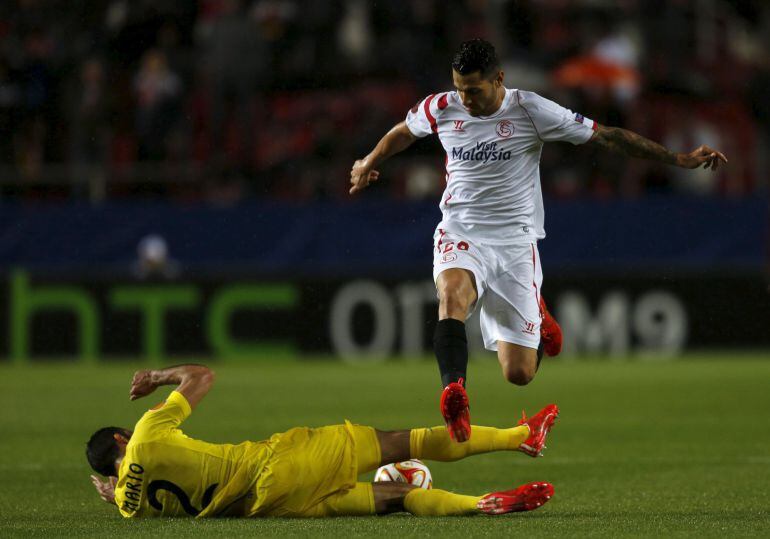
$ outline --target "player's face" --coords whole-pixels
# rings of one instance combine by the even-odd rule
[[[484,78],[479,71],[465,75],[462,75],[453,69],[453,82],[464,105],[471,116],[485,116],[493,113],[499,108],[501,99],[499,91],[502,87],[503,75],[502,71],[498,71],[497,75],[491,78]]]

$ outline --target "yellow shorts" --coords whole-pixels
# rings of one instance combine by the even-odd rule
[[[316,517],[344,514],[374,514],[374,498],[370,483],[356,483],[358,474],[372,469],[378,465],[380,458],[380,449],[375,430],[371,428],[352,424],[347,421],[342,425],[313,428],[295,428],[271,438],[274,452],[267,462],[256,484],[256,500],[247,512],[249,516]]]

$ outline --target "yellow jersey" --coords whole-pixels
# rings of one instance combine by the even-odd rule
[[[256,483],[272,451],[273,441],[253,442],[248,441],[237,445],[209,443],[193,439],[183,434],[178,427],[191,413],[191,406],[181,393],[173,391],[165,402],[146,412],[137,423],[126,448],[126,453],[120,465],[115,492],[115,500],[122,515],[126,517],[241,515],[254,501]]]

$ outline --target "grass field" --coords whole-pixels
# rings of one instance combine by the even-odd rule
[[[520,454],[490,454],[455,463],[430,463],[437,487],[472,494],[515,486],[526,481],[545,480],[555,484],[556,497],[540,511],[496,517],[417,518],[402,514],[383,517],[285,520],[122,520],[116,509],[100,501],[89,482],[83,444],[94,429],[107,424],[129,426],[159,398],[128,402],[128,382],[137,365],[121,364],[92,369],[65,365],[0,368],[0,536],[150,536],[199,537],[222,536],[444,536],[451,537],[506,536],[722,536],[770,536],[770,362],[767,355],[690,357],[676,362],[608,361],[548,362],[531,385],[522,389],[504,383],[493,361],[475,361],[470,365],[470,391],[473,423],[506,426],[516,422],[523,407],[530,413],[549,402],[558,402],[563,412],[550,437],[545,458],[535,460]],[[259,439],[292,426],[334,424],[345,418],[386,429],[437,424],[438,377],[432,360],[357,366],[325,361],[256,361],[250,364],[214,365],[219,377],[213,391],[184,426],[187,435],[217,442]]]

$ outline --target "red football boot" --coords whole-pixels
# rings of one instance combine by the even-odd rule
[[[492,493],[485,496],[477,503],[477,508],[482,512],[488,514],[501,514],[513,512],[529,511],[539,508],[549,500],[554,495],[554,488],[551,484],[542,482],[536,482],[523,485],[513,490],[497,492]]]
[[[562,331],[559,324],[547,309],[546,304],[542,296],[540,299],[541,329],[541,339],[543,343],[545,354],[549,356],[556,356],[561,352],[563,338]]]
[[[445,387],[440,398],[440,409],[450,435],[451,439],[457,442],[465,442],[471,437],[471,428],[469,410],[469,400],[463,385],[464,381],[461,377],[457,382],[452,382]]]
[[[531,418],[527,418],[524,412],[522,412],[522,418],[517,425],[527,425],[530,430],[529,437],[520,445],[518,449],[523,452],[532,457],[542,456],[542,451],[545,447],[545,443],[547,435],[558,417],[559,411],[558,406],[554,404],[549,404]]]

